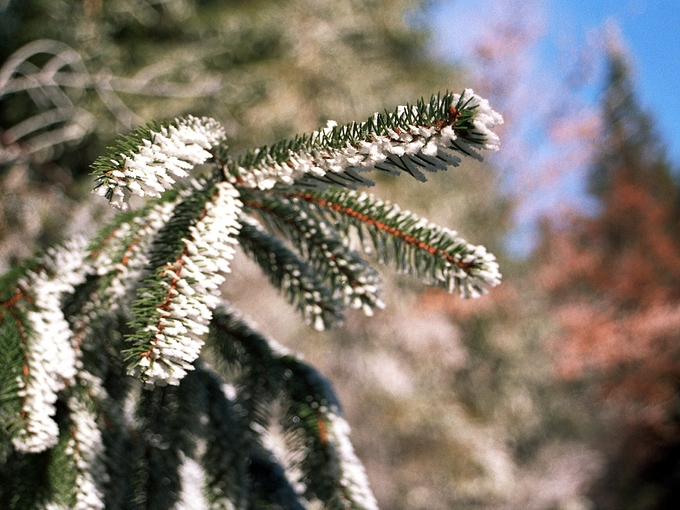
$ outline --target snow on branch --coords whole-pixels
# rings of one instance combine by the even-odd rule
[[[147,254],[155,235],[169,220],[178,201],[176,192],[148,205],[140,211],[135,211],[127,217],[123,216],[124,221],[114,223],[111,229],[104,230],[100,239],[91,244],[91,257],[96,263],[97,274],[102,277],[99,288],[102,299],[100,306],[115,310],[128,300],[124,298],[130,294],[141,278],[144,270],[149,262]]]
[[[110,153],[97,159],[93,165],[95,181],[94,192],[109,199],[111,204],[124,210],[128,208],[128,200],[131,195],[157,197],[167,190],[172,188],[178,178],[187,177],[194,166],[204,163],[213,156],[210,150],[225,140],[225,132],[221,124],[213,119],[189,116],[164,124],[152,124],[139,128],[119,142],[117,146],[109,149]]]
[[[25,323],[21,327],[24,358],[18,396],[21,400],[21,419],[23,425],[12,440],[16,449],[26,452],[40,452],[55,445],[58,439],[58,428],[54,418],[57,393],[73,382],[77,370],[78,352],[68,323],[61,308],[62,297],[68,293],[72,293],[77,285],[83,282],[91,266],[84,263],[87,254],[85,239],[77,239],[57,248],[51,249],[37,261],[37,266],[18,280],[16,296],[20,296],[12,306],[18,324],[25,317]]]
[[[341,127],[331,120],[325,129],[291,140],[283,141],[273,146],[253,150],[237,160],[226,163],[225,169],[235,184],[265,190],[278,185],[289,186],[297,183],[305,186],[332,185],[354,188],[359,185],[369,185],[373,183],[358,173],[376,169],[390,173],[406,172],[419,180],[426,180],[420,169],[435,171],[444,169],[449,165],[457,165],[460,159],[451,152],[479,158],[477,149],[494,150],[499,148],[499,138],[492,130],[494,126],[504,123],[502,116],[491,108],[487,100],[466,89],[462,95],[452,94],[433,96],[429,103],[422,101],[413,106],[400,106],[393,113],[377,114],[363,123],[353,123]]]
[[[97,423],[97,401],[101,401],[106,394],[101,381],[91,374],[80,371],[78,385],[67,400],[67,405],[70,412],[71,425],[67,451],[71,456],[76,471],[75,490],[75,510],[103,510],[105,506],[103,494],[100,487],[108,481],[103,459],[104,451],[102,436]]]
[[[260,197],[261,200],[254,200],[247,195],[243,199],[247,209],[259,212],[263,220],[274,230],[291,241],[301,255],[317,272],[332,289],[334,298],[353,309],[362,309],[367,316],[372,316],[375,309],[381,310],[385,306],[379,291],[380,280],[376,271],[355,251],[350,249],[345,241],[340,237],[331,224],[325,221],[317,215],[309,214],[300,208],[299,204],[283,196],[277,195]],[[324,329],[325,323],[318,314],[313,326],[317,329]]]
[[[328,216],[348,234],[348,227],[355,226],[366,250],[375,253],[381,263],[395,263],[397,271],[412,274],[428,283],[432,283],[447,288],[449,292],[459,291],[463,297],[477,297],[486,291],[485,287],[493,287],[500,283],[501,275],[494,255],[488,253],[483,246],[475,246],[458,236],[457,232],[444,228],[386,201],[381,200],[369,194],[343,189],[331,188],[324,192],[294,192],[286,194],[293,200]],[[369,239],[372,246],[368,246]]]
[[[192,363],[199,355],[213,310],[219,303],[219,285],[225,280],[221,273],[230,272],[230,262],[235,252],[234,246],[240,227],[238,217],[242,205],[237,190],[228,182],[221,182],[214,185],[215,190],[193,225],[189,226],[187,238],[182,239],[183,247],[177,258],[164,264],[148,282],[148,286],[140,291],[140,297],[133,305],[139,329],[130,339],[134,345],[128,352],[132,370],[150,384],[157,381],[176,385],[189,369],[193,368]]]
[[[216,311],[211,326],[211,339],[217,353],[243,367],[250,366],[257,368],[240,371],[242,379],[239,383],[252,387],[251,402],[240,401],[244,415],[277,402],[284,404],[283,420],[278,424],[282,426],[288,452],[304,452],[300,459],[290,455],[289,471],[294,487],[301,487],[303,493],[321,501],[325,508],[351,508],[359,510],[377,510],[377,503],[369,485],[365,471],[350,441],[350,427],[342,415],[340,403],[330,382],[315,368],[287,351],[275,341],[257,332],[235,310],[220,308]],[[271,419],[253,426],[265,441],[273,430]],[[275,447],[274,452],[286,457],[286,452],[277,452]]]
[[[280,289],[291,303],[295,303],[306,324],[311,325],[317,330],[321,331],[342,321],[342,303],[333,297],[332,291],[317,275],[314,269],[276,237],[268,232],[254,219],[242,215],[239,242],[246,253],[258,264],[274,286]]]

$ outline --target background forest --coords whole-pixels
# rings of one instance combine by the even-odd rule
[[[614,30],[605,31],[587,59],[577,59],[557,91],[531,91],[522,80],[526,55],[538,41],[529,1],[520,9],[506,8],[470,51],[474,67],[454,66],[435,59],[425,22],[431,5],[414,0],[138,1],[122,0],[12,0],[0,3],[0,267],[3,272],[31,253],[75,232],[91,232],[111,212],[98,199],[90,200],[90,165],[117,136],[145,122],[189,113],[216,117],[226,126],[231,148],[238,150],[317,128],[332,119],[342,123],[441,90],[459,92],[470,83],[504,115],[503,148],[496,159],[447,171],[416,187],[382,177],[374,191],[464,235],[469,232],[500,257],[504,283],[481,300],[465,301],[405,278],[384,274],[388,307],[371,319],[350,313],[343,328],[321,333],[310,332],[245,257],[237,257],[224,290],[229,300],[250,313],[263,331],[301,354],[333,382],[353,430],[352,438],[382,509],[512,508],[523,509],[657,509],[675,507],[680,485],[680,190],[678,173],[666,157],[662,134],[636,97],[632,57]],[[586,210],[554,204],[537,231],[534,250],[521,258],[507,247],[519,212],[536,203],[536,194],[576,172],[587,173],[590,207]],[[596,106],[584,104],[578,90],[594,80],[600,92]],[[529,138],[521,128],[529,122],[540,136]],[[589,72],[594,61],[601,74]]]

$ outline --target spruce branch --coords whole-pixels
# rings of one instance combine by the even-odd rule
[[[74,508],[76,503],[76,490],[77,470],[72,453],[73,442],[67,427],[64,427],[59,435],[57,440],[46,459],[46,464],[44,486],[44,493],[39,495],[42,508]]]
[[[361,308],[368,316],[381,307],[378,272],[350,246],[357,234],[365,249],[401,271],[474,298],[501,281],[496,260],[482,247],[469,244],[455,233],[370,195],[347,189],[370,183],[361,173],[370,170],[408,174],[423,181],[423,171],[438,171],[482,149],[495,150],[499,142],[491,128],[503,120],[485,101],[467,90],[462,95],[448,94],[369,119],[366,123],[336,126],[230,158],[221,126],[211,119],[187,118],[140,128],[95,163],[96,191],[124,209],[131,194],[150,198],[140,208],[124,212],[102,227],[92,242],[75,241],[53,250],[0,278],[0,454],[12,469],[0,467],[3,484],[12,470],[48,482],[43,491],[11,481],[13,505],[96,508],[176,505],[196,482],[204,486],[203,496],[213,508],[303,508],[319,504],[331,509],[374,509],[377,505],[349,439],[349,429],[332,386],[318,371],[256,331],[233,310],[221,307],[220,291],[238,243],[309,324],[320,330],[340,322],[344,307]],[[212,159],[213,169],[206,177],[180,184],[174,181],[189,176],[193,167]],[[200,359],[204,341],[210,345],[210,354]],[[46,464],[33,466],[26,453]],[[212,360],[221,371],[208,367],[206,360]],[[0,503],[10,497],[1,489]]]
[[[224,363],[233,377],[237,395],[236,402],[243,411],[247,422],[255,423],[264,427],[269,421],[268,408],[270,403],[275,401],[281,390],[283,382],[283,374],[279,367],[272,359],[272,352],[288,353],[285,349],[274,341],[260,334],[232,307],[219,307],[214,311],[207,340],[211,349],[217,359]]]
[[[8,307],[3,306],[4,310],[0,310],[0,368],[0,419],[0,458],[4,457],[11,443],[11,439],[23,425],[22,412],[22,399],[18,398],[22,382],[23,368],[27,366],[26,361],[26,332],[22,321],[18,316],[17,312]]]
[[[178,200],[178,193],[174,190],[170,190],[159,199],[149,202],[140,211],[128,211],[120,214],[108,225],[101,229],[88,246],[88,256],[85,261],[94,267],[93,274],[65,303],[64,308],[72,329],[74,346],[79,352],[84,341],[93,337],[93,326],[105,316],[110,316],[118,312],[129,315],[131,297],[144,276],[149,261],[147,256],[151,244],[159,229],[168,222]]]
[[[178,388],[174,386],[156,387],[140,392],[135,411],[136,430],[130,445],[131,468],[135,474],[131,491],[131,500],[127,504],[133,508],[173,508],[177,502],[181,488],[181,481],[179,471],[182,458],[181,454],[188,439],[178,422],[186,418],[179,413],[181,404],[178,398]]]
[[[72,389],[66,403],[69,411],[70,425],[68,430],[69,438],[67,454],[71,456],[75,472],[74,495],[74,509],[85,509],[100,510],[106,508],[101,487],[108,481],[103,461],[103,447],[101,433],[97,422],[98,416],[98,407],[97,402],[107,398],[101,382],[97,378],[86,372],[80,371],[78,378],[78,385]]]
[[[323,330],[342,321],[342,303],[335,299],[330,288],[321,281],[314,269],[277,238],[268,232],[255,220],[243,215],[240,219],[241,225],[239,240],[241,246],[250,257],[255,260],[274,286],[282,290],[289,302],[295,303],[305,322],[314,326],[315,330]]]
[[[206,443],[201,461],[205,474],[206,499],[211,508],[243,508],[247,497],[249,453],[250,446],[247,437],[248,430],[239,417],[235,403],[225,395],[223,379],[214,372],[199,364],[195,371],[187,376],[187,382],[194,381],[202,394],[202,400],[205,404],[205,431],[204,435]],[[192,398],[195,398],[197,391],[193,391]]]
[[[122,209],[128,209],[128,200],[131,195],[158,197],[166,190],[171,189],[176,181],[172,176],[179,178],[187,177],[193,167],[203,163],[212,157],[211,149],[224,141],[225,135],[223,127],[216,121],[207,117],[199,118],[190,116],[161,124],[153,123],[139,128],[120,140],[116,146],[109,148],[109,154],[99,157],[93,165],[95,182],[95,192],[107,198],[113,205]]]
[[[342,416],[341,405],[329,381],[322,376],[316,369],[293,356],[279,356],[280,363],[286,375],[283,391],[284,399],[287,404],[283,426],[285,431],[299,442],[291,445],[291,449],[301,448],[303,453],[299,468],[302,475],[299,481],[306,487],[306,496],[311,499],[316,497],[323,502],[325,508],[341,510],[345,508],[368,509],[377,509],[377,504],[369,487],[364,468],[356,455],[349,439],[350,427]]]
[[[126,296],[130,295],[141,280],[149,263],[148,254],[152,243],[160,229],[168,223],[179,200],[179,193],[175,190],[170,190],[159,199],[149,202],[141,210],[122,213],[109,227],[102,230],[89,246],[91,263],[95,264],[100,278],[98,291],[101,298],[100,308],[114,311],[127,302]]]
[[[339,300],[346,306],[363,310],[366,315],[371,316],[374,309],[382,309],[385,305],[379,295],[379,278],[376,271],[363,260],[358,253],[348,248],[346,241],[341,238],[330,225],[316,215],[308,214],[300,208],[298,204],[284,196],[260,194],[258,201],[246,194],[243,199],[246,210],[257,211],[265,222],[273,229],[291,241],[304,259],[315,269],[334,292],[334,297]]]
[[[199,192],[189,197],[203,196],[205,201],[201,210],[186,227],[179,248],[173,256],[168,258],[146,281],[133,305],[134,320],[132,324],[137,331],[127,339],[132,345],[127,352],[131,363],[130,368],[148,382],[163,381],[175,385],[192,367],[192,363],[198,356],[203,343],[202,338],[208,331],[207,325],[211,317],[211,310],[219,303],[218,289],[224,278],[220,273],[230,272],[229,261],[233,258],[235,241],[241,226],[237,219],[241,208],[238,191],[228,182],[211,183],[207,180],[206,187],[197,188]],[[197,209],[196,203],[191,203],[193,209]],[[176,238],[182,231],[173,233]]]
[[[289,449],[303,452],[298,468],[302,476],[295,482],[305,487],[305,498],[322,500],[325,508],[338,509],[348,508],[369,509],[378,508],[369,487],[363,467],[355,454],[349,439],[349,426],[341,415],[341,406],[330,382],[315,369],[292,355],[272,340],[259,334],[233,310],[217,309],[211,327],[211,343],[224,360],[241,367],[239,384],[250,389],[246,394],[246,400],[239,403],[252,414],[250,418],[258,424],[261,436],[266,436],[270,420],[266,413],[274,400],[285,405],[281,426],[291,442]],[[246,370],[246,367],[259,367],[257,371]]]
[[[293,510],[305,510],[302,497],[297,493],[287,478],[285,470],[273,457],[269,452],[263,451],[250,455],[249,476],[251,480],[249,504],[251,508],[275,509],[282,508]]]
[[[364,247],[370,252],[374,252],[381,263],[394,263],[398,271],[414,275],[428,283],[432,283],[446,288],[451,292],[457,290],[465,297],[476,296],[487,291],[485,287],[499,285],[501,276],[494,256],[488,253],[483,246],[474,246],[458,236],[456,232],[436,225],[408,211],[401,210],[398,205],[383,201],[369,194],[347,190],[330,188],[324,191],[292,192],[285,195],[301,204],[306,204],[305,211],[311,215],[325,215],[329,221],[344,229],[344,235],[348,237],[350,225],[356,229]],[[372,246],[366,246],[370,239]]]
[[[17,449],[27,452],[38,452],[55,445],[58,437],[58,427],[53,418],[57,393],[75,380],[78,353],[73,344],[71,331],[61,308],[61,300],[64,295],[74,291],[75,286],[83,282],[90,267],[84,263],[86,255],[84,239],[76,239],[59,248],[51,249],[37,261],[37,266],[26,271],[17,281],[14,294],[3,306],[15,320],[19,342],[24,353],[20,372],[19,389],[14,398],[21,401],[21,427],[17,428],[13,436],[13,444]],[[8,319],[3,312],[3,324]]]
[[[264,190],[296,184],[304,188],[330,185],[352,188],[373,183],[359,173],[376,169],[391,174],[407,173],[422,181],[426,179],[420,170],[435,171],[458,165],[460,158],[455,153],[480,159],[478,149],[497,150],[499,146],[498,136],[491,130],[494,126],[503,122],[502,116],[490,108],[488,101],[468,89],[460,95],[449,93],[432,97],[428,103],[422,100],[415,105],[400,106],[395,111],[376,114],[363,123],[353,123],[341,126],[331,120],[325,129],[271,146],[252,150],[236,160],[224,162],[225,174],[237,185]]]

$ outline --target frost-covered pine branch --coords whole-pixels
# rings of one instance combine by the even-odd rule
[[[288,141],[283,141],[269,148],[256,149],[226,165],[233,180],[245,187],[270,189],[279,184],[290,185],[300,181],[309,187],[316,182],[353,188],[373,183],[359,173],[374,170],[391,173],[405,172],[420,180],[426,180],[420,170],[435,171],[458,165],[460,161],[459,154],[479,158],[478,150],[498,150],[500,141],[491,128],[503,122],[502,116],[490,108],[488,101],[468,89],[462,94],[449,94],[434,97],[427,103],[421,100],[417,105],[400,107],[394,112],[383,115],[376,114],[365,122],[339,126],[331,120],[325,129]]]
[[[175,178],[186,178],[193,167],[203,163],[212,156],[209,150],[225,140],[224,130],[220,124],[212,119],[188,116],[166,124],[152,124],[138,129],[120,141],[111,155],[99,159],[94,163],[95,192],[109,199],[111,204],[122,209],[128,209],[127,199],[132,195],[158,197],[165,191],[171,189],[176,182]]]
[[[493,128],[503,120],[485,101],[468,89],[462,94],[446,94],[342,127],[332,123],[323,130],[234,156],[229,152],[221,125],[213,119],[188,117],[141,127],[94,163],[95,191],[123,210],[88,243],[70,242],[22,265],[0,280],[0,348],[5,362],[0,369],[0,421],[3,425],[0,506],[12,508],[129,508],[136,501],[153,501],[158,508],[173,508],[185,494],[201,494],[209,508],[265,507],[306,508],[319,502],[325,508],[377,508],[364,471],[349,440],[349,428],[330,383],[312,367],[256,331],[220,296],[239,245],[313,329],[321,330],[341,323],[345,308],[361,309],[369,316],[384,306],[375,262],[393,265],[398,270],[466,297],[478,297],[502,280],[496,260],[484,247],[471,244],[454,232],[355,188],[371,184],[367,172],[407,173],[421,181],[425,172],[440,171],[500,146]],[[49,453],[46,463],[28,455]],[[359,238],[363,254],[349,240]]]

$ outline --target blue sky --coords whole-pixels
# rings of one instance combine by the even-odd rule
[[[653,114],[668,145],[669,153],[676,167],[680,166],[680,0],[547,0],[547,6],[549,38],[556,41],[570,32],[582,37],[594,27],[601,26],[607,20],[614,20],[621,29],[624,41],[631,51],[639,94],[642,102]]]
[[[680,0],[542,0],[544,23],[544,39],[542,44],[543,66],[548,68],[558,62],[557,53],[567,45],[580,45],[596,30],[603,28],[608,21],[613,21],[620,27],[625,43],[631,51],[639,96],[644,106],[649,109],[657,121],[676,168],[680,166]],[[464,49],[495,4],[495,0],[464,0],[448,1],[444,0],[434,8],[435,16],[433,22],[436,51],[442,56],[454,60],[461,55]]]

